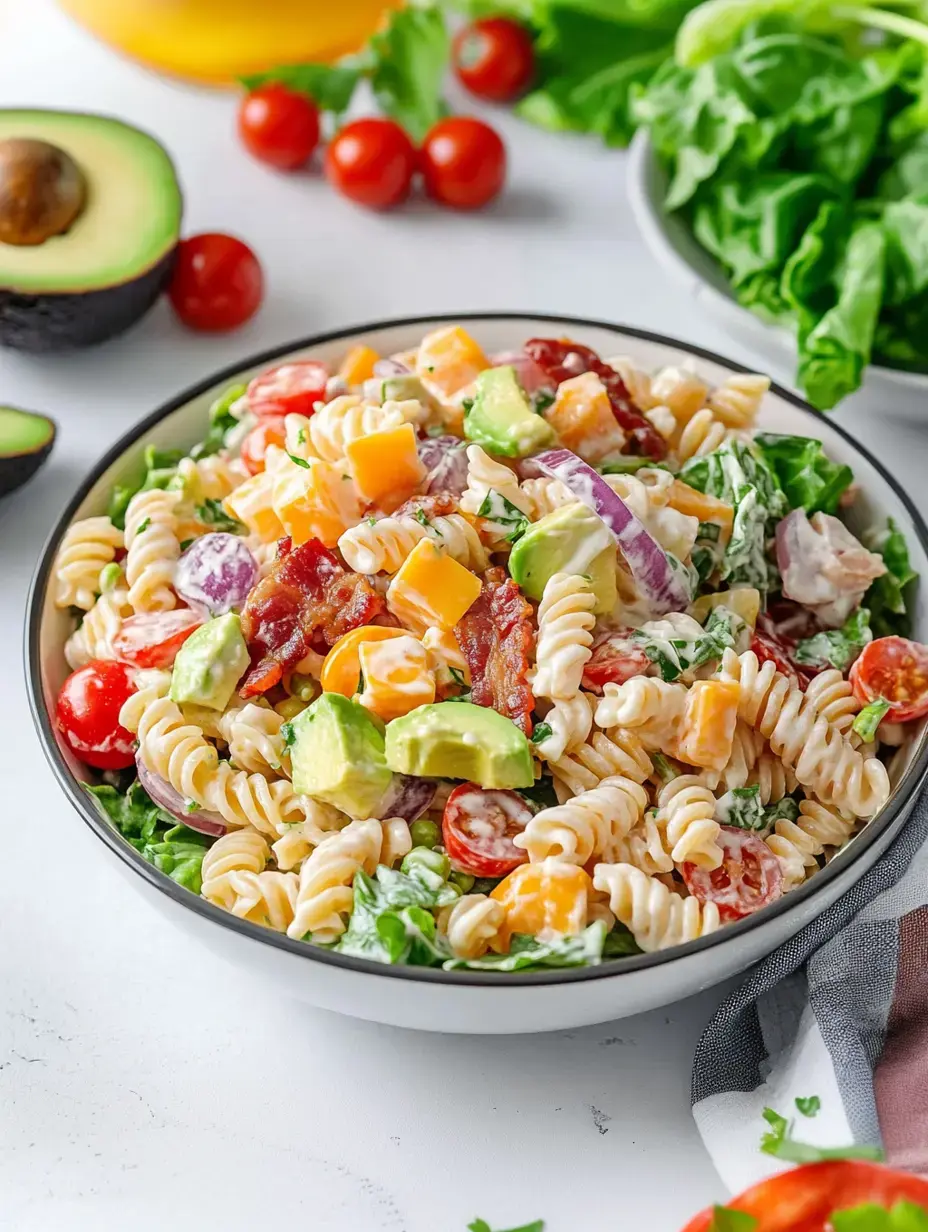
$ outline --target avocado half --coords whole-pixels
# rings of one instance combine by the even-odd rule
[[[0,109],[0,344],[27,351],[42,352],[97,344],[129,328],[154,304],[170,277],[180,234],[182,197],[174,166],[164,148],[148,134],[113,118],[74,112]]]
[[[22,485],[33,476],[50,454],[55,440],[56,428],[54,421],[42,415],[12,407],[0,406],[0,496],[10,493]]]

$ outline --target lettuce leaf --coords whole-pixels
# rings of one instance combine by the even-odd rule
[[[190,456],[196,460],[218,453],[224,446],[227,433],[238,425],[238,420],[231,412],[231,406],[246,394],[246,385],[237,384],[229,387],[211,404],[209,411],[208,430],[204,440],[191,449]]]
[[[369,40],[367,54],[373,65],[370,75],[372,89],[382,111],[400,124],[418,145],[429,130],[447,111],[442,96],[442,86],[449,58],[450,41],[443,14],[437,5],[409,5],[390,13],[386,26]]]
[[[181,824],[157,807],[136,779],[124,793],[108,784],[84,787],[100,813],[146,860],[179,884],[197,894],[201,888],[201,865],[204,854],[211,842],[209,838]]]
[[[870,1203],[832,1213],[829,1219],[829,1226],[836,1232],[928,1232],[928,1213],[923,1206],[899,1200],[890,1209]]]
[[[561,936],[545,941],[526,935],[513,935],[509,954],[490,953],[480,958],[470,960],[450,958],[443,965],[446,970],[462,969],[510,972],[551,968],[563,968],[599,964],[602,958],[607,926],[601,921],[596,921],[577,936]]]
[[[426,868],[417,866],[409,873],[380,866],[372,878],[359,869],[353,883],[354,903],[348,927],[333,947],[339,952],[389,964],[400,963],[425,966],[438,966],[451,956],[446,941],[439,935],[430,909],[453,903],[458,895],[440,876],[430,874]]]
[[[330,111],[337,116],[347,110],[357,85],[362,75],[362,65],[358,62],[344,60],[336,64],[314,63],[283,65],[264,71],[246,75],[239,79],[248,92],[270,83],[279,83],[293,91],[309,96],[321,111]]]
[[[873,637],[870,627],[870,613],[864,606],[851,614],[840,629],[823,631],[808,638],[801,639],[797,644],[794,656],[797,662],[820,668],[832,667],[842,672],[846,671]]]
[[[885,532],[863,536],[868,549],[880,553],[888,572],[873,582],[865,595],[863,603],[870,613],[870,625],[875,637],[896,635],[908,636],[911,631],[911,618],[907,608],[918,576],[911,566],[906,540],[893,519],[889,519]]]
[[[772,469],[792,508],[803,508],[810,516],[818,510],[832,515],[837,512],[841,496],[854,480],[850,466],[833,463],[826,455],[821,442],[813,438],[760,432],[754,439],[763,456]]]

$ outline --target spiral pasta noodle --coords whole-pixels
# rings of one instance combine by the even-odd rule
[[[632,358],[627,356],[618,356],[611,358],[607,361],[610,367],[620,375],[636,407],[642,412],[648,411],[657,405],[653,392],[651,375],[637,366]]]
[[[281,730],[285,719],[269,706],[249,702],[229,708],[220,717],[217,724],[217,733],[228,745],[231,760],[237,768],[256,773],[289,776],[289,755]]]
[[[269,856],[267,845],[254,831],[243,830],[230,833],[217,840],[204,856],[202,869],[203,881],[201,893],[207,900],[236,916],[284,933],[293,919],[298,887],[298,877],[292,873],[264,870]]]
[[[125,619],[132,615],[133,610],[128,597],[128,591],[124,585],[117,585],[114,589],[100,595],[96,602],[85,615],[79,627],[68,639],[64,647],[65,658],[72,670],[76,670],[94,659],[114,659],[113,640],[120,630]]]
[[[737,373],[731,375],[709,393],[706,402],[707,407],[724,426],[734,429],[745,429],[751,427],[756,419],[764,397],[768,391],[771,383],[769,377],[754,373]]]
[[[729,432],[724,423],[706,407],[697,412],[682,428],[674,450],[676,457],[681,464],[695,457],[703,457],[715,451],[727,439]]]
[[[374,522],[366,521],[348,530],[339,538],[338,547],[349,567],[359,573],[397,572],[415,545],[423,538],[430,538],[435,545],[467,568],[479,572],[487,568],[488,558],[479,536],[470,522],[459,514],[450,514],[420,521],[411,515],[382,518]]]
[[[657,825],[664,830],[671,857],[675,864],[691,863],[707,869],[719,868],[724,855],[717,840],[722,829],[715,819],[716,798],[698,776],[684,775],[673,779],[663,787],[658,796]]]
[[[642,819],[629,833],[626,837],[615,844],[613,854],[613,862],[631,865],[649,876],[657,876],[672,873],[674,869],[674,862],[667,848],[665,839],[653,810],[649,810]]]
[[[453,955],[463,959],[476,959],[486,953],[497,939],[505,916],[504,910],[501,904],[483,894],[465,894],[450,906],[442,909],[438,914],[438,926],[446,936]]]
[[[578,692],[573,698],[554,700],[543,720],[551,730],[550,734],[542,740],[535,739],[534,750],[537,756],[552,763],[557,762],[567,754],[579,748],[588,739],[592,726],[592,706],[586,693]]]
[[[613,776],[602,780],[596,788],[586,791],[562,804],[542,810],[528,822],[523,832],[513,840],[515,845],[527,851],[531,862],[535,863],[554,855],[565,862],[583,865],[595,854],[609,860],[616,842],[625,838],[641,817],[648,802],[647,793],[641,785],[624,776]]]
[[[197,505],[209,500],[221,501],[248,478],[248,472],[238,459],[232,459],[222,454],[213,454],[197,460],[187,456],[181,459],[177,467],[177,474],[183,482],[183,491],[187,500]]]
[[[88,612],[95,605],[100,589],[100,576],[103,569],[114,560],[115,553],[124,546],[123,532],[116,527],[108,516],[97,516],[83,519],[72,524],[66,533],[56,556],[54,569],[55,583],[55,606],[59,608],[76,607]]]
[[[794,773],[770,752],[763,737],[739,718],[736,724],[731,754],[727,764],[719,771],[703,771],[699,778],[710,790],[727,792],[737,788],[759,786],[759,802],[764,805],[775,802],[796,789],[797,781]]]
[[[290,938],[301,939],[310,934],[316,943],[332,942],[346,929],[345,918],[351,913],[354,898],[352,884],[359,869],[372,876],[380,860],[384,839],[382,823],[375,819],[351,821],[344,829],[332,835],[317,847],[304,862],[299,872],[299,886],[294,917],[287,931]]]
[[[774,831],[765,841],[780,863],[784,891],[788,891],[805,880],[809,871],[818,867],[817,859],[827,847],[840,847],[850,838],[857,820],[818,802],[806,799],[799,803],[799,816],[795,822],[785,818],[778,819],[774,826]]]
[[[550,769],[555,779],[563,782],[574,795],[591,790],[608,778],[619,776],[643,784],[652,771],[652,763],[640,740],[631,732],[616,728],[608,734],[600,731],[570,755],[550,763]]]
[[[154,489],[140,492],[131,498],[126,513],[126,536],[127,554],[125,569],[129,590],[129,600],[136,613],[170,610],[176,606],[176,597],[172,587],[175,566],[181,552],[176,533],[177,527],[176,508],[181,498],[179,492]]]
[[[684,898],[670,890],[659,880],[628,864],[620,863],[596,865],[593,878],[594,888],[609,895],[609,906],[617,920],[629,928],[640,948],[648,953],[673,947],[712,933],[720,927],[718,908],[711,902],[703,904],[693,897]]]
[[[287,416],[285,427],[288,450],[303,458],[316,457],[329,462],[338,462],[344,458],[348,444],[365,436],[400,425],[405,421],[399,404],[391,403],[381,406],[364,401],[356,395],[342,395],[318,408],[311,418]]]
[[[684,368],[669,366],[659,371],[650,381],[650,395],[653,405],[662,405],[670,409],[679,424],[683,424],[690,420],[706,403],[710,388],[696,373]]]
[[[523,494],[528,502],[527,514],[532,521],[536,521],[562,507],[578,503],[577,499],[566,485],[558,479],[550,477],[524,479],[520,486]]]
[[[602,696],[597,705],[594,717],[597,725],[605,729],[616,727],[633,728],[638,736],[651,748],[657,749],[674,747],[687,702],[687,691],[684,686],[650,677],[637,676],[621,684],[605,683]]]
[[[495,461],[478,445],[467,446],[468,470],[467,486],[460,499],[460,507],[466,513],[477,515],[490,492],[494,491],[527,516],[530,509],[529,497],[522,491],[517,477],[509,467]],[[509,529],[503,528],[502,539]]]
[[[578,575],[556,573],[547,581],[538,610],[537,665],[532,686],[536,696],[567,701],[579,692],[584,668],[591,656],[592,632],[595,621],[592,609],[596,605],[590,582]]]

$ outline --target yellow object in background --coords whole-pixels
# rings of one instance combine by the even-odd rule
[[[239,75],[308,60],[332,60],[360,48],[389,8],[399,7],[399,0],[268,0],[60,0],[63,8],[93,33],[112,46],[154,68],[170,74],[214,84],[227,84]]]

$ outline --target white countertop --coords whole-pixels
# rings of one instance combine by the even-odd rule
[[[93,42],[42,0],[5,13],[0,0],[0,103],[114,112],[153,131],[174,154],[186,193],[186,230],[226,229],[250,241],[265,264],[269,294],[261,314],[240,333],[214,339],[186,333],[162,305],[127,337],[82,355],[38,359],[0,352],[0,399],[56,416],[61,432],[53,458],[30,485],[0,504],[0,681],[0,776],[5,801],[0,866],[0,1228],[24,1232],[194,1232],[297,1226],[325,1232],[460,1232],[478,1214],[500,1228],[543,1217],[549,1232],[674,1231],[722,1190],[690,1119],[688,1096],[691,1052],[719,992],[646,1016],[573,1032],[522,1039],[427,1036],[364,1024],[260,995],[232,970],[161,923],[69,808],[49,774],[28,714],[20,665],[24,597],[36,556],[53,519],[90,465],[133,421],[187,384],[251,352],[306,334],[386,316],[470,309],[522,309],[601,317],[655,329],[749,360],[664,279],[638,242],[623,194],[623,156],[578,139],[558,139],[499,116],[511,150],[511,186],[496,210],[467,218],[417,204],[385,218],[357,211],[314,176],[279,177],[249,160],[233,136],[234,99],[181,87],[147,74]],[[875,449],[924,504],[925,437],[860,406],[840,419]]]

